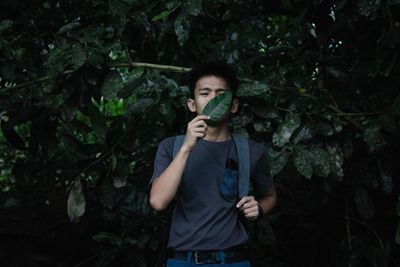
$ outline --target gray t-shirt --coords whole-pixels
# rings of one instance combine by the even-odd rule
[[[219,250],[247,243],[248,236],[239,218],[239,212],[235,206],[239,200],[237,193],[237,173],[237,158],[236,149],[233,139],[221,142],[214,142],[201,139],[196,145],[189,156],[185,167],[173,210],[168,243],[168,247],[177,251],[184,251]],[[264,194],[273,184],[269,172],[265,148],[260,144],[250,140],[251,180],[256,194]],[[172,154],[174,141],[174,136],[163,140],[159,145],[154,164],[154,171],[150,183],[159,176],[168,166],[173,158]]]

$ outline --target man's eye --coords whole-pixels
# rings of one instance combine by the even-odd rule
[[[207,93],[200,93],[201,96],[207,96],[209,94]]]

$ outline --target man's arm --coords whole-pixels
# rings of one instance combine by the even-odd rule
[[[277,195],[273,186],[257,201],[254,197],[255,196],[248,196],[244,197],[240,200],[236,206],[244,215],[248,220],[255,220],[261,216],[265,215],[271,211],[275,205],[277,200]],[[262,214],[259,213],[259,206],[260,206],[262,210]]]
[[[162,210],[166,208],[175,196],[178,189],[187,160],[190,153],[196,144],[198,139],[202,138],[206,135],[207,125],[204,121],[209,117],[204,115],[199,115],[192,120],[188,125],[184,141],[179,151],[168,167],[160,174],[160,176],[153,181],[150,191],[150,205],[157,210]]]
[[[260,216],[268,214],[274,207],[276,205],[277,199],[277,195],[274,187],[271,187],[262,198],[258,200],[258,204],[261,208],[263,212]]]

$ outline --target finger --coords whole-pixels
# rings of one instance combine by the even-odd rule
[[[245,217],[249,219],[256,218],[258,217],[258,213],[256,212],[250,212],[252,213],[245,214]]]
[[[258,213],[258,206],[256,207],[245,208],[244,211],[245,214],[254,213],[254,212]]]
[[[237,203],[236,207],[239,208],[241,208],[243,204],[247,202],[248,201],[248,197],[244,197]]]
[[[207,115],[199,115],[195,117],[191,122],[202,121],[210,119],[211,118]]]
[[[202,121],[197,121],[192,123],[191,125],[190,123],[190,127],[197,128],[195,127],[200,127],[207,128],[207,125],[204,121],[200,120]]]
[[[198,138],[204,138],[206,134],[204,133],[206,132],[195,132],[191,135],[193,135],[193,137]]]
[[[258,207],[258,202],[256,201],[251,201],[251,200],[243,204],[243,208],[245,209],[255,207],[259,208]]]

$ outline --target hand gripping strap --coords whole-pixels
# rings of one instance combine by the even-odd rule
[[[239,196],[240,198],[248,195],[249,190],[250,176],[250,153],[249,142],[247,138],[243,136],[236,134],[232,134],[236,147],[238,157],[239,167]]]

